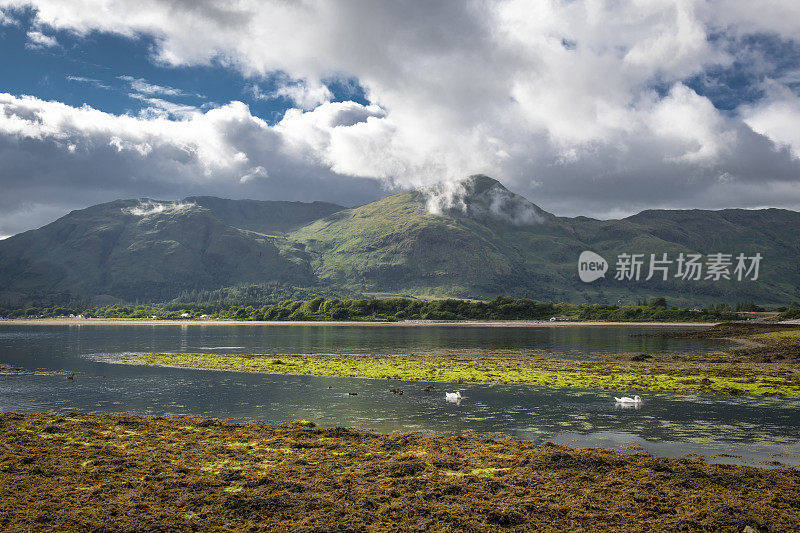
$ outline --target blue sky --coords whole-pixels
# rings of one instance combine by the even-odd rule
[[[245,77],[238,71],[214,61],[208,65],[175,67],[160,64],[152,59],[152,50],[156,46],[152,37],[142,34],[131,38],[96,31],[83,37],[69,31],[49,31],[47,35],[59,42],[57,46],[35,46],[26,34],[31,31],[33,12],[26,10],[13,13],[19,24],[0,26],[0,91],[20,95],[31,95],[44,100],[55,100],[74,106],[89,105],[97,109],[116,114],[137,114],[152,105],[132,95],[138,94],[163,99],[175,104],[205,109],[235,100],[246,103],[254,115],[272,124],[280,120],[287,109],[293,107],[293,102],[285,96],[269,97],[277,88],[277,82],[289,78],[285,73],[277,71],[268,76]],[[354,79],[327,79],[326,84],[332,92],[332,101],[351,100],[364,103],[364,92]],[[144,94],[131,85],[131,78],[153,86],[154,93]],[[256,86],[263,98],[253,97]],[[158,87],[166,90],[158,94]]]
[[[401,189],[420,187],[446,195],[430,205],[457,204],[461,179],[472,173],[487,173],[548,211],[567,216],[622,217],[650,208],[800,207],[800,6],[795,0],[712,0],[527,2],[522,0],[366,3],[355,0],[308,1],[248,0],[234,4],[191,0],[0,0],[0,200],[0,237],[37,227],[73,209],[119,198],[144,197],[174,199],[203,194],[235,198],[321,200],[356,206]]]

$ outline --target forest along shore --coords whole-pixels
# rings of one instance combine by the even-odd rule
[[[403,355],[353,355],[331,354],[297,355],[208,354],[131,354],[118,357],[117,361],[125,363],[264,373],[382,378],[428,382],[528,383],[537,385],[638,391],[669,391],[683,393],[712,393],[736,395],[785,396],[800,397],[800,326],[744,324],[723,324],[701,330],[653,333],[648,335],[677,336],[735,341],[734,347],[725,353],[706,354],[611,356],[577,360],[525,355],[510,355],[507,351],[489,354],[433,356]]]
[[[697,459],[658,459],[643,453],[627,454],[599,449],[580,450],[563,446],[487,436],[453,437],[400,434],[383,435],[345,428],[318,429],[304,420],[287,426],[261,423],[230,424],[214,420],[86,414],[54,415],[0,414],[0,529],[11,531],[38,529],[77,530],[225,530],[363,531],[406,530],[668,531],[701,530],[726,531],[789,531],[800,530],[800,471],[780,468],[771,469],[709,464]]]
[[[212,326],[217,325],[228,326],[232,325],[253,326],[360,326],[405,327],[447,326],[458,327],[548,327],[625,326],[636,327],[651,326],[679,328],[705,328],[718,324],[715,322],[632,322],[610,321],[560,321],[538,320],[489,320],[485,321],[465,320],[424,320],[390,321],[268,321],[221,319],[179,319],[175,320],[165,319],[129,319],[87,318],[83,319],[67,318],[42,318],[40,319],[0,319],[0,325],[197,325]]]

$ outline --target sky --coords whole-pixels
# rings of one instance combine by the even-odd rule
[[[39,227],[75,209],[120,198],[178,199],[194,195],[303,201],[324,200],[352,207],[407,188],[445,184],[437,190],[457,190],[458,181],[471,174],[488,174],[549,212],[564,216],[623,217],[648,208],[800,208],[800,3],[795,0],[577,0],[497,1],[463,0],[374,2],[367,0],[230,1],[190,0],[0,0],[0,237]]]

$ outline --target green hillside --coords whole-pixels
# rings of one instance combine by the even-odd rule
[[[134,214],[141,201],[130,200],[109,203],[74,212],[42,228],[12,237],[0,243],[0,290],[18,293],[49,293],[66,292],[84,296],[106,295],[128,301],[172,298],[182,290],[226,286],[266,279],[308,285],[313,279],[305,255],[288,241],[226,225],[209,210],[193,204],[166,204],[166,210],[140,215]]]
[[[431,297],[492,298],[499,294],[555,301],[614,303],[634,303],[639,299],[666,296],[672,303],[689,306],[717,302],[754,301],[761,304],[786,303],[800,299],[800,213],[776,209],[757,210],[685,211],[650,210],[618,221],[557,217],[505,189],[499,182],[485,176],[472,176],[450,197],[443,189],[403,192],[351,210],[325,203],[271,202],[195,197],[177,203],[136,200],[117,201],[73,212],[47,226],[0,241],[0,298],[46,297],[55,294],[125,301],[163,301],[182,295],[248,286],[269,287],[268,294],[336,295],[385,294]],[[616,258],[621,253],[667,254],[674,259],[681,253],[711,254],[718,252],[764,256],[758,281],[687,281],[677,278],[646,280],[646,264],[639,281],[613,279]],[[584,249],[601,254],[611,265],[606,276],[591,283],[582,283],[577,274],[577,258]],[[227,289],[226,295],[250,292]]]

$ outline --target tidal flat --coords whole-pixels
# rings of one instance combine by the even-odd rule
[[[800,328],[720,325],[700,331],[658,333],[660,335],[698,336],[736,341],[736,347],[726,352],[707,354],[643,354],[631,357],[608,356],[578,359],[524,355],[515,355],[507,351],[487,354],[425,356],[419,355],[306,354],[271,355],[241,354],[156,353],[123,355],[120,360],[127,363],[281,374],[345,376],[430,382],[525,383],[544,386],[594,388],[618,391],[655,391],[741,395],[800,397]]]
[[[800,529],[800,472],[795,469],[769,469],[709,464],[696,458],[665,459],[638,452],[629,454],[599,449],[578,449],[493,436],[423,436],[405,433],[381,434],[341,427],[320,429],[305,421],[279,425],[262,422],[232,424],[212,419],[86,414],[4,414],[0,415],[0,528],[6,531],[52,530],[121,531],[190,530],[217,531],[643,531],[744,531],[791,531]]]

